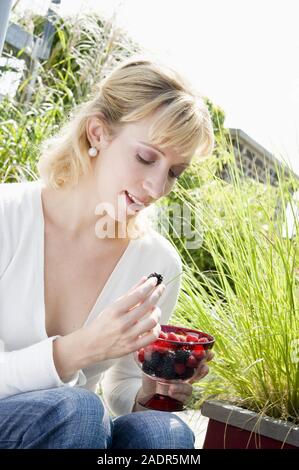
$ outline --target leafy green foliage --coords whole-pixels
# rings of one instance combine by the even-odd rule
[[[55,31],[51,55],[48,60],[39,65],[37,77],[33,89],[31,81],[33,73],[32,65],[26,57],[27,68],[25,76],[14,99],[6,98],[0,102],[0,174],[1,182],[10,182],[36,178],[36,164],[39,154],[39,148],[42,141],[57,131],[66,120],[74,106],[85,100],[93,90],[94,85],[101,80],[117,62],[140,51],[139,47],[121,31],[115,29],[114,25],[93,14],[79,17],[58,18],[55,24]],[[22,20],[22,25],[30,32],[40,36],[43,29],[45,17],[33,16]],[[14,52],[6,48],[5,54],[8,58]],[[18,57],[25,58],[22,50]]]

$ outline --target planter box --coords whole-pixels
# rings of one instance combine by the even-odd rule
[[[206,449],[248,449],[299,448],[299,427],[288,422],[267,417],[262,417],[256,413],[228,403],[223,401],[210,400],[205,402],[202,408],[202,415],[209,418],[209,422],[203,448]]]

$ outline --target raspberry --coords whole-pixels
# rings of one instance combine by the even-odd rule
[[[202,343],[206,343],[209,342],[209,339],[205,337],[202,337],[198,339],[198,342]]]
[[[167,334],[165,332],[161,331],[159,337],[161,339],[167,339]]]
[[[171,332],[169,332],[168,335],[167,339],[172,341],[176,341],[179,342],[179,339],[175,333]]]
[[[205,351],[203,347],[204,346],[197,346],[192,352],[193,356],[199,361],[203,359],[205,356]]]
[[[159,274],[155,272],[151,273],[147,278],[148,279],[152,277],[156,277],[157,278],[157,282],[156,286],[162,283],[163,279],[163,275]]]
[[[138,360],[143,363],[144,361],[144,350],[143,348],[139,350],[138,355]]]
[[[197,336],[193,334],[188,334],[186,338],[186,342],[198,342],[198,336]]]
[[[153,351],[157,351],[162,354],[166,354],[168,350],[169,346],[169,344],[163,343],[159,342],[161,343],[154,344],[153,347]]]
[[[194,355],[192,353],[188,359],[186,364],[188,368],[189,367],[192,368],[196,368],[198,364],[198,361]]]

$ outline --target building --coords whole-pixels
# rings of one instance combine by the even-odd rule
[[[275,158],[273,154],[272,154],[261,145],[255,141],[243,131],[239,129],[230,128],[229,131],[237,165],[244,175],[246,177],[255,179],[262,183],[266,183],[268,174],[269,181],[272,185],[276,185],[278,181],[278,172],[280,171],[286,174],[293,174],[297,179],[298,177],[288,167]],[[225,181],[230,181],[229,167],[225,164],[220,175]]]

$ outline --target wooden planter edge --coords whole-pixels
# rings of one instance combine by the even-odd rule
[[[219,421],[227,425],[230,425],[274,439],[286,443],[296,446],[299,446],[299,427],[283,420],[276,419],[266,416],[257,415],[257,413],[223,401],[217,400],[207,400],[203,405],[201,409],[202,415],[214,420]]]

